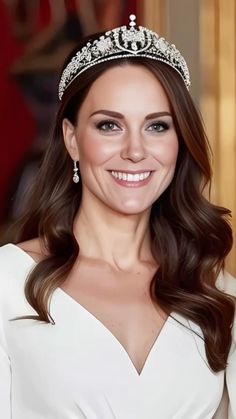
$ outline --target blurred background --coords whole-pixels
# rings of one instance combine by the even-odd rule
[[[136,13],[138,24],[149,27],[176,44],[185,57],[190,69],[192,85],[191,92],[195,102],[202,113],[206,129],[213,152],[212,162],[214,174],[211,196],[213,202],[231,209],[233,230],[236,231],[236,125],[235,121],[236,107],[236,0],[168,0],[0,0],[0,34],[1,44],[0,67],[0,124],[1,128],[0,145],[0,245],[10,241],[12,232],[9,227],[19,216],[23,210],[27,187],[33,182],[41,157],[51,133],[54,117],[57,107],[57,87],[60,70],[66,57],[83,35],[129,23],[129,13]],[[227,259],[227,269],[236,276],[236,246]]]

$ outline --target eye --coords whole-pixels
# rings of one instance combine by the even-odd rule
[[[147,130],[150,131],[158,132],[162,132],[168,129],[169,127],[169,126],[166,122],[162,121],[157,121],[159,122],[155,122],[148,126]]]
[[[101,131],[107,131],[105,132],[113,131],[117,131],[121,128],[117,125],[117,123],[111,120],[103,120],[105,121],[100,121],[100,122],[96,124],[96,128],[100,130]]]

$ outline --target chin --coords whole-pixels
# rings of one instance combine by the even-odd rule
[[[133,201],[131,202],[125,203],[122,205],[114,206],[114,203],[112,207],[112,208],[114,211],[123,215],[136,215],[141,214],[151,209],[151,203],[149,206],[145,206],[140,202],[135,201],[134,203]]]

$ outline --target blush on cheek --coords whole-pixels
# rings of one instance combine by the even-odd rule
[[[114,145],[108,143],[110,142],[106,141],[102,141],[98,138],[94,136],[86,136],[86,140],[81,138],[80,145],[80,150],[81,158],[85,158],[87,162],[93,163],[95,165],[99,165],[105,163],[109,158],[113,156],[114,152]]]
[[[166,164],[170,164],[177,160],[178,153],[178,149],[179,149],[178,145],[178,141],[176,140],[177,141],[173,141],[168,144],[165,144],[159,145],[157,154],[157,158],[161,161]]]

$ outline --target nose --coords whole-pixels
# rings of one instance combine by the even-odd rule
[[[145,159],[147,156],[147,152],[141,136],[138,134],[139,133],[127,136],[126,140],[121,151],[121,157],[124,159],[130,160],[134,162],[138,162]]]

